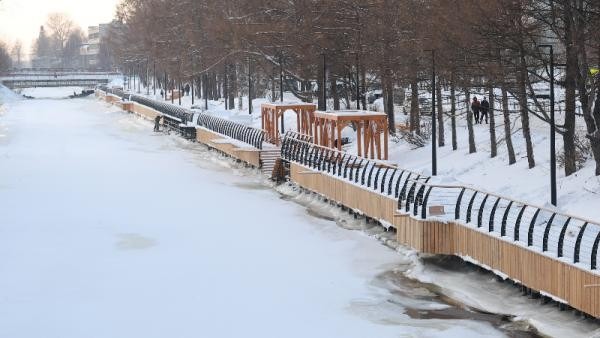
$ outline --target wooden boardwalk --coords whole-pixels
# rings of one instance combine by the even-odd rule
[[[258,149],[242,142],[202,127],[197,127],[197,141],[258,168],[271,163],[279,151],[290,164],[289,179],[300,187],[312,191],[396,230],[397,241],[422,253],[456,255],[521,284],[535,292],[565,304],[596,318],[600,318],[600,272],[596,265],[600,235],[600,227],[595,223],[512,200],[499,196],[463,187],[451,187],[431,185],[427,177],[387,164],[351,156],[338,150],[317,146],[300,139],[291,145],[284,142],[282,148]],[[160,112],[136,103],[129,102],[123,103],[118,96],[97,92],[98,96],[146,119],[153,120]]]
[[[196,141],[254,167],[262,169],[265,174],[270,177],[272,171],[278,154],[280,153],[280,147],[270,146],[263,149],[259,149],[251,145],[221,134],[200,126],[196,126]],[[96,91],[96,96],[130,113],[132,113],[142,118],[152,121],[158,116],[164,115],[156,110],[138,103],[129,101],[123,102],[120,97],[100,91]]]
[[[298,185],[372,218],[377,219],[386,225],[396,229],[398,242],[424,253],[454,255],[465,258],[499,274],[518,282],[542,294],[569,305],[596,318],[600,318],[600,273],[582,268],[553,257],[539,251],[502,238],[493,237],[485,230],[471,227],[459,222],[449,222],[427,219],[420,219],[409,213],[403,213],[398,210],[397,200],[336,177],[296,163],[291,163],[290,168],[291,180]]]

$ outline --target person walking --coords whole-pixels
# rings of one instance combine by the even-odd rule
[[[490,107],[490,105],[486,98],[484,97],[480,104],[481,106],[481,111],[480,122],[478,123],[482,123],[484,118],[485,118],[485,123],[488,124],[488,114]]]
[[[190,92],[191,89],[189,84],[186,84],[184,90],[186,94],[186,96],[189,96]]]
[[[477,98],[478,97],[474,97],[471,106],[471,108],[475,118],[475,122],[476,124],[479,123],[480,113],[480,107],[481,109],[480,103]]]
[[[160,130],[160,122],[162,117],[161,115],[157,115],[155,118],[154,132],[159,132]]]

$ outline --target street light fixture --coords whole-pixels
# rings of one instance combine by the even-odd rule
[[[550,127],[550,167],[551,175],[550,173],[551,183],[551,204],[557,207],[557,194],[556,171],[556,142],[555,109],[555,85],[554,66],[555,68],[554,59],[554,47],[550,44],[543,44],[538,47],[545,48],[549,48],[550,54]]]

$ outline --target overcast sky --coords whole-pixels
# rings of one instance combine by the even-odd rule
[[[45,23],[48,14],[55,12],[63,12],[68,14],[76,24],[82,27],[86,34],[88,26],[111,21],[114,16],[116,4],[119,0],[0,0],[0,40],[12,45],[18,38],[22,41],[27,54],[29,53],[33,40],[38,36],[40,25]]]

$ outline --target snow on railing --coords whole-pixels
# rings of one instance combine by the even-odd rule
[[[207,114],[200,114],[197,121],[198,125],[219,133],[230,137],[251,145],[258,149],[262,149],[265,133],[263,130],[251,127],[225,119]]]
[[[337,150],[313,144],[309,139],[287,133],[284,138],[281,151],[283,160],[295,162],[377,192],[398,200],[398,210],[425,219],[434,217],[446,221],[453,220],[488,233],[492,236],[509,240],[575,264],[594,270],[598,270],[600,239],[600,223],[574,216],[470,187],[458,185],[443,185],[430,183],[430,177],[399,168],[384,161],[366,159]]]
[[[246,143],[258,149],[262,149],[265,135],[264,131],[225,119],[203,113],[197,113],[198,117],[196,121],[197,125],[218,133]],[[193,122],[194,116],[195,115],[193,111],[165,102],[161,102],[142,96],[133,94],[129,94],[118,88],[112,89],[105,86],[100,86],[99,89],[103,91],[120,97],[121,99],[133,101],[153,109],[169,116],[179,119],[182,123]]]

